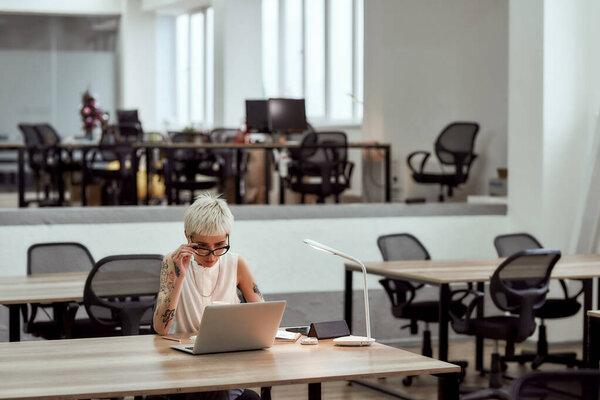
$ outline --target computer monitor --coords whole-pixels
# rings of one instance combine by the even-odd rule
[[[307,125],[304,99],[274,98],[268,99],[268,114],[269,128],[271,132],[290,133],[307,131]]]
[[[268,116],[267,100],[246,100],[246,123],[248,132],[259,132],[264,133],[269,131]]]

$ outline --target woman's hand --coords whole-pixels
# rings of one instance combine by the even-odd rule
[[[192,245],[188,244],[182,244],[178,249],[174,251],[171,255],[174,265],[175,279],[184,277],[189,267],[191,259],[195,253],[195,250]]]

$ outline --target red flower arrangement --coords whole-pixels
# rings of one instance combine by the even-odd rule
[[[103,115],[102,111],[98,105],[95,97],[87,90],[86,90],[82,97],[82,106],[80,110],[80,114],[82,119],[84,129],[86,133],[86,136],[91,137],[93,128],[97,121],[103,122]]]

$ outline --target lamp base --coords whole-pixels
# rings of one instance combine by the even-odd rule
[[[334,344],[340,346],[369,346],[376,341],[375,339],[366,337],[349,335],[351,336],[339,337],[333,340]]]

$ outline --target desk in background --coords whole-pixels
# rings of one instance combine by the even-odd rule
[[[83,301],[84,288],[89,272],[70,272],[64,273],[37,274],[25,276],[7,276],[0,280],[0,304],[4,305],[9,307],[9,342],[20,342],[21,319],[20,310],[22,305],[37,303],[60,303],[73,301],[78,302]],[[126,279],[127,285],[121,283],[125,281],[122,276],[131,272],[125,271],[103,272],[103,280],[95,286],[96,292],[106,294],[114,293],[116,297],[123,294],[137,294],[141,295],[156,294],[157,277],[151,274],[142,274],[136,272],[137,279],[133,285],[131,279]]]
[[[479,291],[483,291],[485,282],[489,281],[496,268],[500,265],[504,258],[495,259],[433,260],[404,261],[370,262],[364,263],[368,273],[383,276],[394,279],[401,279],[439,286],[439,360],[448,360],[449,315],[448,308],[451,293],[449,285],[455,283],[476,282]],[[600,254],[588,255],[563,255],[552,271],[551,279],[582,279],[584,289],[584,300],[583,304],[584,316],[583,344],[584,364],[587,358],[586,345],[588,338],[588,320],[585,316],[585,311],[592,309],[592,279],[600,277]],[[345,264],[345,289],[344,318],[352,330],[352,272],[360,272],[361,268],[353,264]],[[476,363],[476,369],[480,371],[483,367],[483,340],[477,338]],[[483,316],[483,308],[477,310],[479,316]]]
[[[226,149],[235,150],[237,154],[236,177],[236,204],[242,204],[241,189],[241,155],[244,150],[261,149],[267,150],[300,148],[298,143],[267,143],[245,144],[223,143],[209,143],[200,144],[148,142],[131,144],[134,149],[145,149],[146,155],[146,160],[152,160],[152,149],[189,148]],[[385,202],[391,202],[391,145],[387,143],[355,142],[351,142],[346,146],[350,149],[378,149],[384,151]],[[18,143],[0,143],[0,151],[17,151],[18,170],[17,174],[19,195],[19,207],[26,207],[27,203],[25,199],[25,145]],[[85,160],[89,151],[99,148],[98,144],[88,143],[59,144],[57,147],[72,154],[75,150],[82,152],[82,160]],[[265,150],[265,178],[266,190],[265,203],[269,203],[268,195],[271,177],[270,157],[269,152]],[[87,204],[85,185],[85,172],[86,164],[84,161],[82,175],[82,206]],[[147,188],[149,188],[149,182],[151,173],[150,168],[147,168]],[[149,190],[145,202],[149,204]],[[280,192],[280,200],[282,197],[282,192]]]
[[[304,346],[299,343],[275,344],[271,349],[194,356],[171,349],[172,342],[155,335],[12,343],[0,343],[0,374],[4,383],[0,386],[0,399],[15,399],[102,398],[159,394],[184,393],[226,389],[299,384],[309,384],[308,398],[312,400],[321,399],[321,382],[392,376],[436,374],[439,378],[438,389],[439,399],[458,399],[458,374],[461,369],[457,366],[377,343],[369,347],[342,348],[333,345],[332,340],[321,340],[317,346]]]

